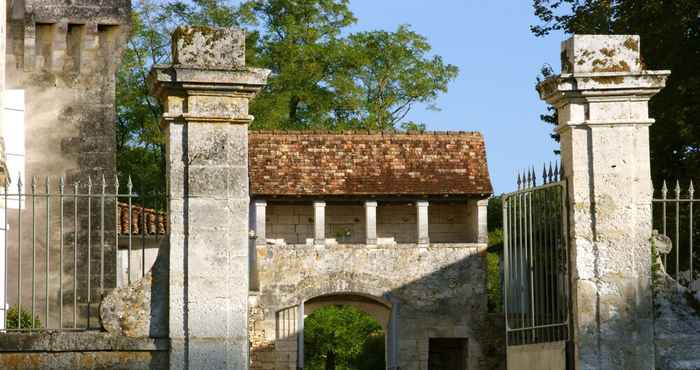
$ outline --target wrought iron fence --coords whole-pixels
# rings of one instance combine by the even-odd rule
[[[135,193],[130,177],[125,186],[121,186],[116,178],[109,184],[104,176],[95,183],[89,176],[85,182],[74,181],[68,186],[62,177],[57,180],[32,178],[27,187],[21,177],[12,183],[6,183],[0,194],[3,205],[0,209],[0,234],[3,276],[0,308],[4,308],[0,331],[91,330],[100,329],[97,311],[101,298],[118,285],[119,271],[117,267],[121,244],[127,255],[127,284],[132,282],[132,239],[139,236],[143,241],[147,236],[147,224],[144,193]],[[142,263],[141,276],[147,271]],[[164,219],[164,213],[154,212]]]
[[[534,169],[518,176],[518,191],[503,196],[504,245],[504,302],[508,346],[568,340],[569,326],[568,301],[569,293],[566,186],[562,169],[550,165],[549,170],[543,170],[542,185],[538,186]]]
[[[686,191],[682,187],[681,182],[677,180],[671,194],[665,180],[658,192],[659,198],[655,189],[652,202],[653,226],[658,232],[669,237],[673,243],[673,247],[670,253],[664,256],[663,261],[666,271],[680,283],[687,286],[692,281],[700,278],[698,271],[698,263],[700,263],[700,256],[696,251],[693,243],[700,239],[699,231],[694,228],[694,221],[700,212],[699,199],[694,198],[694,188],[693,181],[688,181]]]

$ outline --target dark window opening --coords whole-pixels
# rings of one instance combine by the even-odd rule
[[[431,338],[429,341],[429,347],[428,370],[468,370],[468,340],[464,338]]]

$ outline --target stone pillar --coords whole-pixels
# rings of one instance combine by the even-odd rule
[[[488,243],[488,221],[487,217],[488,199],[483,199],[476,202],[476,217],[477,243]]]
[[[254,200],[255,209],[254,207],[255,216],[255,227],[256,245],[266,245],[266,208],[267,202],[264,200]]]
[[[321,245],[325,244],[325,209],[326,203],[322,201],[316,201],[313,203],[314,211],[314,244]]]
[[[366,245],[377,245],[377,221],[376,217],[377,207],[377,201],[365,201],[366,223]]]
[[[152,91],[164,105],[163,124],[165,128],[169,203],[169,334],[171,341],[170,369],[248,369],[248,345],[247,314],[249,280],[248,213],[249,209],[247,129],[253,117],[248,114],[248,103],[266,82],[269,71],[244,67],[244,32],[239,29],[178,28],[173,35],[173,65],[156,66],[151,73]]]
[[[417,217],[417,244],[429,244],[429,230],[428,209],[429,201],[416,201]]]
[[[648,116],[648,100],[662,88],[670,71],[645,71],[641,62],[639,37],[628,35],[576,35],[562,43],[562,74],[543,81],[538,87],[541,97],[557,109],[559,122],[557,130],[561,137],[561,156],[568,185],[570,258],[572,277],[573,338],[575,345],[576,369],[653,369],[655,365],[651,279],[651,208],[652,186],[650,175],[649,126],[655,121]]]

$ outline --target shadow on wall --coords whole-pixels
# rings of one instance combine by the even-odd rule
[[[295,369],[297,365],[298,307],[303,300],[307,316],[315,308],[338,303],[351,304],[374,317],[383,327],[388,328],[392,302],[398,302],[398,365],[402,368],[447,369],[499,369],[505,366],[504,330],[502,315],[488,314],[486,291],[485,252],[475,245],[435,245],[423,248],[412,245],[369,247],[362,245],[347,245],[316,247],[297,245],[293,246],[259,246],[257,252],[260,292],[252,297],[250,305],[249,326],[251,346],[251,369],[263,369],[274,364],[275,368]],[[453,338],[467,343],[462,365],[443,362],[449,348],[431,346],[430,338]],[[385,330],[388,339],[391,330]]]

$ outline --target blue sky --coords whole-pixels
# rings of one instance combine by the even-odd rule
[[[530,33],[529,26],[536,23],[530,0],[490,1],[486,0],[350,0],[350,7],[359,21],[350,31],[373,30],[377,29],[394,30],[401,24],[410,24],[415,31],[427,37],[435,53],[444,57],[445,61],[460,67],[459,77],[450,86],[448,94],[441,95],[437,103],[441,111],[436,112],[417,107],[406,118],[425,123],[429,130],[449,130],[480,131],[485,135],[490,173],[496,194],[514,190],[516,170],[535,165],[541,173],[542,164],[557,159],[553,152],[558,146],[549,136],[553,127],[539,121],[539,115],[545,111],[545,104],[540,101],[534,88],[535,79],[542,64],[548,63],[559,71],[560,42],[566,37],[562,34],[553,34],[544,38],[536,38]]]

